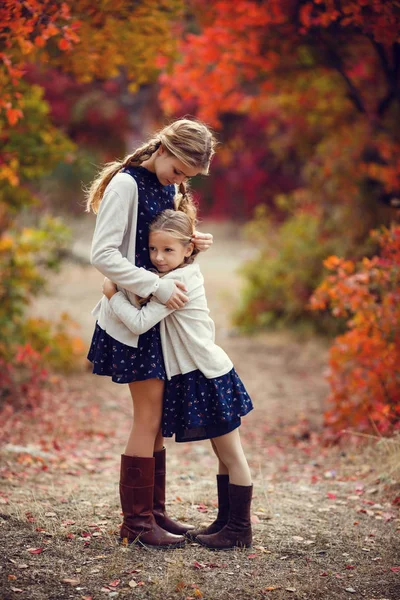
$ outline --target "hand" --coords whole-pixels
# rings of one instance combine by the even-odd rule
[[[213,235],[209,233],[203,233],[196,231],[195,231],[193,235],[192,240],[195,246],[200,252],[208,250],[212,245],[213,243]]]
[[[186,291],[186,287],[183,283],[179,281],[175,281],[175,289],[168,301],[168,302],[164,305],[171,309],[177,309],[182,308],[189,299],[182,291]]]
[[[103,285],[102,290],[104,295],[110,300],[111,297],[118,291],[116,285],[110,280],[106,277],[103,282]]]

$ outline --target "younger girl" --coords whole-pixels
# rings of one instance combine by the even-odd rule
[[[179,211],[165,210],[150,224],[149,247],[150,259],[160,275],[161,281],[182,281],[187,291],[188,301],[179,311],[164,305],[153,294],[141,309],[132,306],[124,291],[118,291],[116,286],[107,278],[103,285],[103,292],[109,300],[109,309],[135,334],[142,335],[160,322],[161,341],[168,381],[165,388],[162,430],[163,435],[169,437],[175,433],[177,442],[210,439],[219,462],[218,488],[219,510],[217,520],[206,530],[193,532],[190,536],[209,548],[218,549],[228,549],[236,546],[250,547],[252,538],[250,516],[252,489],[250,472],[241,444],[239,434],[240,417],[252,410],[252,403],[228,356],[214,341],[214,324],[209,316],[204,287],[204,281],[198,265],[193,262],[197,252],[192,241],[195,224],[189,216]]]
[[[165,127],[147,142],[122,160],[108,164],[88,190],[88,210],[92,209],[97,215],[91,257],[92,264],[104,275],[126,290],[127,295],[135,302],[135,295],[146,296],[151,294],[171,309],[180,308],[187,300],[183,284],[173,278],[163,280],[149,270],[153,267],[149,257],[148,246],[149,223],[164,209],[193,211],[191,198],[186,189],[186,179],[200,173],[207,174],[214,151],[215,139],[203,123],[194,120],[180,119]],[[190,527],[170,519],[165,510],[166,457],[160,428],[164,387],[166,376],[160,337],[159,325],[155,324],[139,337],[125,326],[110,310],[107,299],[103,297],[93,311],[97,321],[88,358],[93,364],[93,373],[111,377],[117,384],[128,384],[133,402],[133,423],[124,453],[121,457],[120,496],[124,519],[120,535],[130,543],[139,540],[146,545],[162,548],[180,547],[186,542],[183,536]],[[204,251],[212,242],[212,235],[195,233],[195,246]]]

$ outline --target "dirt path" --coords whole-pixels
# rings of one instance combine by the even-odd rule
[[[20,442],[1,448],[0,537],[0,600],[19,598],[41,600],[129,598],[222,600],[230,596],[241,599],[270,598],[399,600],[400,596],[399,515],[392,501],[395,495],[390,468],[391,443],[358,454],[356,447],[328,449],[319,444],[322,407],[327,390],[323,375],[326,365],[326,347],[316,340],[301,342],[286,334],[263,335],[252,338],[234,336],[229,327],[228,313],[238,296],[239,280],[234,270],[252,252],[233,227],[209,225],[216,238],[214,249],[200,258],[211,310],[217,325],[217,338],[234,362],[257,408],[243,420],[242,437],[254,477],[254,546],[251,550],[213,553],[191,543],[181,550],[166,552],[119,546],[115,533],[121,520],[118,499],[118,462],[129,429],[130,403],[128,390],[85,372],[60,385],[55,397],[47,397],[48,411],[38,422],[16,424]],[[168,440],[169,488],[169,510],[172,515],[197,524],[213,520],[216,508],[214,461],[207,442],[180,445]],[[90,310],[98,299],[102,277],[89,266],[70,262],[50,283],[50,295],[33,306],[34,314],[57,315],[66,310],[79,323],[85,340],[89,342],[93,326]],[[88,255],[89,232],[86,224],[75,225],[74,253],[85,261]]]

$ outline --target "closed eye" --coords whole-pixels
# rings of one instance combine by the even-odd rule
[[[178,171],[174,168],[174,174],[179,175],[177,176],[184,175],[184,179],[186,182],[189,178],[185,175],[182,173]]]

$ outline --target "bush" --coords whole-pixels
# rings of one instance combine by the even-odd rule
[[[33,410],[37,408],[41,402],[43,389],[48,375],[47,370],[42,367],[43,356],[32,348],[28,343],[23,346],[18,346],[14,355],[6,361],[5,359],[0,357],[0,415],[2,415],[2,422],[6,416],[18,410],[26,409]]]
[[[27,344],[32,350],[43,354],[43,360],[47,367],[55,367],[69,370],[76,365],[76,359],[81,356],[83,349],[82,342],[72,330],[77,327],[68,316],[64,315],[59,323],[44,319],[29,319],[26,315],[27,309],[33,297],[46,290],[46,276],[49,270],[58,270],[63,253],[69,244],[69,232],[57,218],[45,217],[38,224],[38,228],[11,228],[0,236],[0,358],[7,362],[10,361],[12,369],[19,367],[14,358],[18,355],[18,348]]]
[[[337,326],[332,318],[318,318],[307,311],[306,306],[315,288],[321,281],[323,272],[322,261],[338,247],[338,242],[322,235],[319,217],[304,211],[295,214],[289,218],[279,227],[269,219],[265,208],[258,207],[255,218],[248,228],[249,235],[260,247],[256,258],[247,262],[241,270],[246,282],[239,307],[234,315],[234,323],[243,331],[252,331],[260,327],[273,326],[301,326],[305,323],[313,329],[330,329]]]
[[[333,407],[326,413],[326,424],[335,431],[349,426],[364,431],[373,430],[388,434],[400,429],[400,225],[392,225],[391,229],[385,228],[371,232],[372,241],[377,242],[380,248],[379,254],[370,259],[366,258],[357,263],[333,256],[324,261],[324,265],[331,273],[322,282],[311,298],[310,307],[313,311],[328,311],[336,318],[346,319],[348,330],[337,338],[330,352],[330,369],[328,377],[331,389],[329,400]]]

